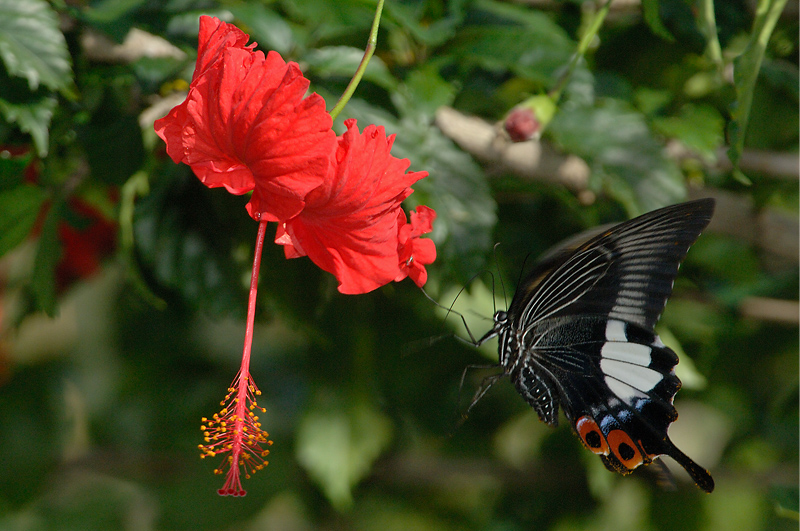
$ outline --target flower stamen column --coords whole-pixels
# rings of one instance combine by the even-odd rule
[[[264,408],[258,406],[257,398],[261,393],[249,373],[260,263],[267,222],[260,219],[250,286],[245,337],[241,367],[225,398],[221,403],[224,408],[210,419],[204,417],[202,427],[206,444],[200,444],[201,458],[211,457],[228,452],[229,454],[220,467],[215,470],[216,475],[224,473],[224,466],[228,466],[226,482],[218,491],[219,495],[243,496],[247,493],[241,486],[241,474],[248,480],[252,474],[268,465],[268,461],[264,459],[270,452],[261,445],[271,446],[273,442],[268,439],[268,433],[262,429],[257,412],[265,412]]]

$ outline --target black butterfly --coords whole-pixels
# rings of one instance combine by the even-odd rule
[[[538,264],[519,286],[508,310],[495,312],[493,328],[476,343],[480,344],[498,335],[501,376],[508,376],[524,399],[534,408],[543,422],[557,426],[559,405],[586,448],[599,455],[608,469],[626,475],[639,466],[649,464],[658,456],[667,454],[683,466],[700,488],[709,493],[715,488],[711,475],[675,446],[667,436],[668,427],[678,416],[672,400],[682,384],[673,371],[679,357],[661,342],[653,329],[670,296],[679,265],[713,215],[714,199],[702,199],[656,210],[615,226],[574,248],[562,251]],[[485,385],[476,396],[476,401],[489,388]]]

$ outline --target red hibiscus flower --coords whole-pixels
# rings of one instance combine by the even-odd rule
[[[305,207],[297,216],[285,221],[279,226],[275,242],[285,246],[285,255],[290,258],[306,255],[321,268],[335,275],[339,282],[339,292],[350,294],[366,293],[396,279],[399,273],[398,236],[398,213],[402,214],[401,203],[412,191],[409,185],[426,176],[427,172],[406,172],[410,162],[406,159],[398,159],[389,154],[395,137],[387,137],[383,128],[371,125],[360,134],[354,120],[345,120],[347,131],[340,137],[331,174],[323,184],[307,195]]]
[[[265,57],[263,53],[245,45],[249,37],[234,26],[204,15],[200,20],[199,48],[196,68],[187,99],[154,124],[156,132],[167,143],[167,152],[175,162],[183,162],[190,166],[203,183],[210,187],[223,186],[235,195],[253,191],[253,195],[247,206],[250,215],[258,220],[263,217],[272,221],[289,218],[302,210],[306,194],[321,184],[327,172],[331,153],[335,148],[336,139],[331,127],[332,122],[322,98],[317,93],[304,98],[309,84],[295,63],[285,63],[278,53],[272,51]]]
[[[406,172],[410,161],[390,156],[394,136],[387,136],[383,128],[371,125],[360,134],[354,119],[345,121],[347,132],[336,138],[322,98],[315,94],[304,97],[309,84],[295,63],[287,63],[274,51],[265,56],[247,43],[249,37],[233,26],[209,17],[201,17],[197,62],[187,99],[154,124],[157,133],[165,142],[171,159],[188,164],[203,183],[210,187],[223,187],[235,194],[254,192],[246,210],[259,224],[251,280],[242,363],[219,413],[202,421],[205,444],[200,444],[201,456],[223,458],[215,473],[227,475],[220,495],[244,496],[241,480],[266,467],[271,442],[259,421],[258,390],[249,371],[261,253],[268,222],[279,222],[275,242],[283,245],[287,259],[306,255],[321,268],[337,276],[341,293],[366,293],[395,280],[409,277],[421,287],[428,277],[425,267],[437,257],[433,241],[419,237],[430,230],[436,213],[426,207],[418,207],[409,224],[400,203],[412,193],[410,186],[428,172]]]
[[[394,281],[401,281],[407,276],[413,280],[417,286],[421,287],[427,282],[427,271],[424,266],[432,263],[436,258],[436,249],[433,240],[420,238],[421,235],[432,231],[432,224],[436,217],[435,210],[421,204],[416,210],[411,212],[411,224],[406,223],[406,217],[404,212],[398,213],[398,251],[400,262],[400,273]]]

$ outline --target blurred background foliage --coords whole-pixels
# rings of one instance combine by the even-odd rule
[[[298,62],[331,109],[362,56],[376,4],[370,0],[215,1],[211,0],[0,0],[0,321],[0,529],[109,529],[329,529],[782,530],[798,526],[798,5],[797,1],[617,0],[563,88],[556,115],[539,141],[511,145],[498,125],[516,104],[557,87],[601,1],[389,0],[384,9],[376,55],[343,117],[383,125],[397,137],[393,154],[410,159],[412,169],[430,171],[409,202],[431,205],[439,214],[433,235],[440,253],[426,289],[435,299],[464,313],[474,335],[487,331],[494,307],[504,308],[526,263],[571,234],[691,197],[717,196],[716,219],[689,254],[658,331],[680,355],[679,420],[671,427],[672,440],[715,475],[718,490],[706,496],[676,471],[677,491],[664,491],[648,469],[624,478],[607,472],[566,428],[546,428],[506,381],[496,385],[459,426],[458,417],[488,370],[472,369],[460,386],[465,366],[496,362],[496,343],[475,350],[452,336],[468,337],[460,319],[437,308],[407,280],[358,297],[339,295],[333,279],[305,259],[285,260],[278,245],[265,247],[251,372],[262,390],[263,422],[274,441],[269,468],[247,481],[245,499],[219,498],[213,464],[198,459],[200,417],[216,412],[241,358],[248,280],[257,226],[243,210],[247,199],[204,188],[186,167],[171,163],[151,124],[182,100],[195,63],[198,15],[212,14],[241,26],[260,46]]]

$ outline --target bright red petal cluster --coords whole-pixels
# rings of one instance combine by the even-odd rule
[[[167,143],[167,151],[174,161],[187,163],[208,187],[223,186],[234,194],[254,193],[246,208],[254,219],[279,222],[275,242],[284,246],[287,259],[306,255],[321,268],[337,276],[340,292],[351,294],[366,293],[392,281],[410,277],[421,287],[428,277],[424,266],[436,259],[434,242],[418,237],[429,230],[436,213],[426,207],[423,213],[413,213],[410,226],[400,205],[412,192],[410,186],[428,173],[407,171],[409,160],[394,158],[390,153],[394,137],[387,136],[383,128],[370,125],[360,134],[354,120],[346,121],[347,131],[337,138],[323,99],[315,93],[305,97],[309,84],[295,63],[286,63],[275,51],[265,55],[247,43],[249,36],[233,26],[206,15],[200,19],[199,47],[196,68],[186,100],[155,123],[156,132]]]
[[[353,119],[345,121],[347,131],[338,138],[332,130],[332,120],[318,94],[305,95],[309,85],[296,63],[286,63],[275,51],[265,55],[246,43],[250,37],[232,25],[205,16],[200,18],[199,46],[196,67],[186,100],[155,123],[155,131],[165,142],[171,159],[188,164],[207,187],[223,187],[235,194],[253,193],[246,210],[259,224],[251,283],[242,365],[219,414],[203,419],[204,444],[200,446],[202,457],[224,457],[216,473],[228,473],[220,495],[244,496],[241,480],[267,465],[269,439],[256,414],[258,390],[249,375],[249,368],[260,261],[267,222],[278,222],[275,242],[283,246],[288,259],[306,255],[321,268],[337,276],[341,293],[364,294],[388,283],[409,277],[420,287],[427,281],[426,265],[435,261],[435,243],[420,236],[431,231],[436,212],[420,205],[408,221],[400,203],[412,193],[411,185],[428,174],[424,172],[406,172],[410,161],[393,157],[390,152],[395,137],[386,135],[384,128],[370,125],[361,133]]]
[[[235,195],[254,191],[247,208],[252,216],[267,215],[273,220],[289,218],[303,210],[305,194],[322,184],[330,164],[330,154],[337,144],[330,116],[326,111],[324,101],[317,93],[304,98],[309,85],[296,63],[286,63],[275,51],[266,55],[245,44],[249,37],[236,27],[204,15],[200,20],[199,48],[196,68],[186,100],[155,123],[156,133],[167,143],[167,152],[175,162],[183,162],[190,166],[202,182],[210,187],[223,186]]]
[[[365,293],[397,279],[401,272],[398,242],[401,218],[405,223],[405,214],[400,206],[402,201],[412,193],[410,185],[426,176],[426,172],[406,172],[409,162],[391,156],[390,151],[394,140],[393,136],[387,137],[383,128],[370,125],[360,134],[355,120],[346,120],[347,131],[339,138],[332,172],[325,182],[306,196],[306,207],[296,216],[283,222],[278,228],[276,242],[285,246],[285,253],[288,258],[306,255],[321,268],[335,275],[340,282],[339,291],[350,294]]]

